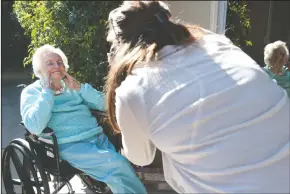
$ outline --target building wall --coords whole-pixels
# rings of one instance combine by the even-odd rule
[[[201,25],[203,27],[209,29],[210,27],[210,13],[211,1],[168,1],[172,14],[173,18],[177,18],[189,23]]]

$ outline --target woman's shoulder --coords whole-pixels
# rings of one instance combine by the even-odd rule
[[[22,91],[22,93],[32,93],[36,92],[41,91],[42,87],[41,88],[40,80],[37,80],[32,83],[26,86]]]
[[[221,33],[222,34],[216,33],[206,29],[202,29],[203,33],[204,34],[200,40],[206,42],[222,42],[226,44],[230,44],[233,45],[233,43],[225,34]]]
[[[145,80],[143,75],[142,77],[143,68],[141,68],[137,70],[135,69],[132,74],[126,77],[126,78],[120,85],[116,90],[116,95],[119,96],[123,96],[123,97],[127,96],[131,96],[134,94],[136,94],[142,90],[141,88],[145,85],[144,80]]]

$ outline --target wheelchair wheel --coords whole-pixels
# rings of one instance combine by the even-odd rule
[[[2,164],[2,173],[3,181],[6,193],[13,194],[19,193],[28,194],[48,194],[50,193],[47,176],[41,165],[38,160],[33,150],[31,150],[28,142],[22,139],[14,139],[5,149],[3,153]],[[16,176],[13,176],[11,172],[15,169],[16,171]]]
[[[92,191],[94,192],[92,193],[112,193],[108,186],[104,183],[100,181],[98,181],[85,174],[80,174],[78,175],[84,184]]]

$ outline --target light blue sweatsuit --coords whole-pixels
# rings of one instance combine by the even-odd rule
[[[53,129],[58,141],[59,147],[60,157],[64,160],[68,161],[71,165],[90,175],[96,179],[105,182],[111,189],[115,193],[146,193],[146,189],[136,175],[133,169],[128,162],[126,158],[116,152],[114,147],[103,132],[96,119],[91,114],[90,109],[104,110],[104,94],[98,91],[88,84],[81,84],[81,88],[78,92],[66,87],[63,94],[54,96],[52,90],[42,88],[39,79],[22,90],[21,97],[20,110],[23,121],[27,129],[34,134],[40,136],[45,127],[49,127]]]
[[[266,72],[269,76],[272,79],[276,81],[279,86],[286,90],[287,93],[289,98],[290,98],[290,72],[286,66],[283,66],[282,73],[282,75],[278,75],[274,74],[267,66],[265,67],[264,68]]]

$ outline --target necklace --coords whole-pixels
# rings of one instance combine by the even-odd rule
[[[54,95],[56,96],[61,94],[64,93],[65,84],[64,84],[62,80],[60,83],[61,84],[61,88],[58,90],[54,90],[52,89]],[[42,87],[43,89],[44,85],[43,80],[40,80],[40,84]]]
[[[59,95],[63,93],[64,93],[64,88],[62,87],[58,90],[53,90],[55,96]]]

